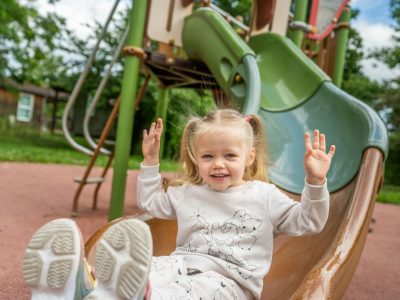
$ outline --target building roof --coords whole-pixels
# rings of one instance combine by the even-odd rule
[[[19,91],[45,97],[48,98],[56,98],[56,95],[59,100],[68,100],[70,94],[65,92],[59,91],[57,95],[57,91],[54,89],[46,87],[41,87],[28,83],[19,83],[16,81],[12,79],[8,78],[0,78],[0,87],[7,88],[12,88]]]

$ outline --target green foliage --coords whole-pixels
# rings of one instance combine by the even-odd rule
[[[394,28],[396,33],[392,36],[393,46],[389,47],[384,47],[372,53],[371,57],[372,56],[377,58],[383,62],[388,66],[392,68],[400,67],[400,0],[390,0],[391,16],[395,23]]]
[[[391,16],[395,23],[394,27],[395,31],[392,37],[393,44],[389,47],[384,47],[375,51],[370,54],[370,57],[374,57],[386,64],[390,68],[400,68],[400,0],[390,0]],[[391,131],[400,133],[400,78],[398,77],[386,83],[385,81],[384,92],[378,105],[379,108],[389,111],[388,122]]]
[[[400,186],[389,185],[385,184],[378,195],[378,199],[376,199],[380,202],[394,204],[400,205]]]
[[[178,154],[182,131],[186,123],[191,116],[203,116],[210,111],[215,108],[214,100],[212,96],[209,92],[198,91],[189,89],[173,89],[170,94],[170,101],[168,111],[167,129],[165,139],[166,141],[164,153],[165,157],[172,159],[176,159]]]
[[[361,69],[361,61],[364,55],[363,48],[363,42],[361,37],[357,31],[353,28],[349,29],[348,45],[346,53],[345,61],[346,61],[344,70],[343,79],[345,81],[350,80],[351,75],[355,74],[359,75],[362,74]],[[351,12],[351,19],[356,19],[360,11],[352,9]]]
[[[385,183],[400,186],[400,133],[394,133],[389,135],[389,154],[387,159],[385,163]]]
[[[235,17],[239,16],[243,17],[243,20],[245,24],[249,24],[251,16],[251,9],[253,0],[234,0],[236,1],[228,0],[213,0],[212,2],[217,6],[222,9],[229,13],[231,15]]]
[[[363,101],[372,106],[380,96],[384,90],[382,85],[370,80],[369,78],[359,73],[348,74],[349,76],[346,81],[344,79],[342,88],[350,94],[358,99]]]
[[[35,1],[27,1],[21,4],[21,1],[13,0],[2,0],[0,4],[0,76],[6,76],[11,77],[20,82],[28,82],[39,85],[47,84],[51,84],[51,75],[54,74],[61,76],[66,72],[63,69],[63,58],[59,55],[55,55],[55,50],[65,31],[65,20],[57,15],[49,12],[45,15],[40,14],[35,5]]]
[[[377,82],[371,80],[361,72],[361,62],[365,55],[363,51],[363,42],[361,37],[355,29],[350,28],[349,35],[348,45],[346,53],[342,89],[358,99],[365,102],[373,107],[376,100],[380,99],[383,92],[383,86]],[[351,18],[353,19],[357,18],[359,11],[355,9],[351,9]]]

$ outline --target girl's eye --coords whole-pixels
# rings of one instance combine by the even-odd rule
[[[212,155],[206,154],[201,156],[203,157],[201,158],[206,159],[211,159],[212,157]]]
[[[232,153],[229,153],[224,156],[228,159],[231,159],[236,157],[236,154]]]

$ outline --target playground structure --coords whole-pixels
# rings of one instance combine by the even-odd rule
[[[271,268],[264,281],[263,299],[305,298],[310,299],[340,298],[346,289],[359,260],[366,238],[375,200],[383,179],[383,168],[388,146],[387,135],[384,124],[373,110],[340,89],[348,27],[349,11],[345,6],[348,1],[313,1],[309,24],[306,19],[308,1],[300,0],[294,1],[294,15],[290,16],[291,0],[254,0],[250,26],[245,25],[207,1],[201,2],[195,10],[193,1],[187,0],[154,1],[136,0],[132,3],[131,23],[116,51],[115,60],[121,51],[128,56],[125,65],[121,94],[97,144],[93,141],[87,129],[90,117],[85,117],[84,134],[93,149],[88,149],[76,144],[66,129],[66,137],[75,148],[92,156],[91,161],[82,179],[74,200],[73,214],[77,213],[79,192],[89,180],[89,172],[100,152],[109,156],[109,163],[101,177],[94,181],[99,186],[114,158],[113,184],[109,213],[110,221],[122,216],[127,166],[134,116],[135,98],[139,102],[152,73],[163,85],[157,111],[159,116],[165,116],[168,100],[168,89],[180,87],[222,89],[230,100],[230,105],[241,110],[244,115],[254,113],[259,115],[265,123],[266,137],[270,146],[269,155],[271,162],[269,176],[272,182],[297,200],[305,181],[302,164],[303,146],[303,132],[317,128],[326,133],[330,144],[335,144],[338,150],[328,177],[328,185],[331,195],[330,216],[323,232],[311,237],[276,237],[274,256]],[[176,223],[169,221],[157,220],[141,215],[152,227],[155,255],[166,255],[175,248]],[[103,148],[105,139],[118,111],[119,115],[115,153]],[[72,94],[64,115],[66,119],[95,55],[95,50]],[[148,76],[138,93],[137,86],[140,62],[146,67]],[[151,51],[145,46],[149,40],[158,42],[158,51]],[[98,235],[94,235],[87,245],[88,253]],[[106,23],[106,28],[118,4],[117,0]],[[96,93],[95,99],[104,87],[107,75]]]

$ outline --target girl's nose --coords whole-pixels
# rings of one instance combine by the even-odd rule
[[[214,159],[213,163],[213,167],[216,168],[223,168],[224,166],[223,159],[221,158],[217,158],[215,159]]]

